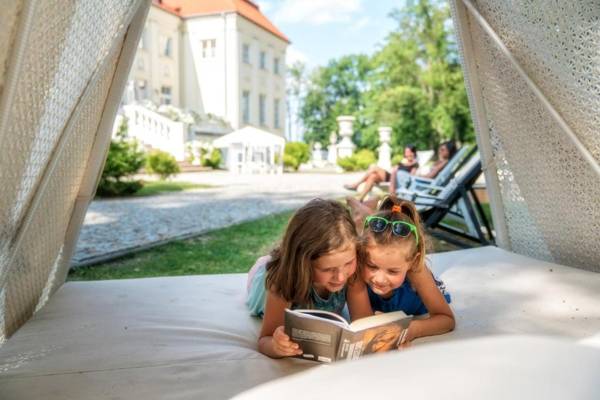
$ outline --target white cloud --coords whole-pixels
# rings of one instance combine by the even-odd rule
[[[287,47],[286,54],[286,65],[290,66],[294,64],[294,63],[298,61],[304,63],[308,63],[308,58],[304,53],[297,49],[294,45],[291,45]]]
[[[335,22],[348,22],[352,20],[355,13],[359,12],[361,8],[361,0],[284,0],[279,6],[274,15],[275,21],[279,22],[296,23],[301,22],[316,25]]]
[[[353,30],[359,30],[363,28],[369,24],[370,22],[370,18],[366,16],[365,16],[354,22],[351,28]]]

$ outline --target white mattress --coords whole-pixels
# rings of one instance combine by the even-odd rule
[[[106,399],[129,398],[160,399],[212,399],[227,398],[267,381],[317,366],[313,362],[293,359],[272,360],[258,353],[255,347],[260,321],[249,316],[243,303],[246,285],[244,274],[233,274],[91,282],[67,282],[53,297],[49,303],[0,348],[0,399]],[[449,334],[415,341],[415,347],[431,341],[441,342],[499,334],[531,334],[560,336],[571,340],[595,342],[600,331],[600,275],[534,260],[491,247],[431,255],[432,269],[445,281],[453,297],[453,308],[457,317],[457,329]]]

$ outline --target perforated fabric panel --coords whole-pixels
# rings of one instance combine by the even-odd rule
[[[22,6],[22,2],[16,0],[8,2],[2,4],[2,11],[0,11],[0,91],[2,91],[7,60],[9,56],[10,45],[14,40],[17,18],[19,12]]]
[[[2,91],[1,96],[11,96],[11,101],[3,116],[4,129],[0,134],[0,165],[2,188],[0,195],[0,318],[3,323],[0,333],[0,340],[8,336],[30,317],[34,310],[43,303],[57,266],[74,203],[80,187],[105,104],[128,25],[139,4],[140,0],[99,2],[71,2],[53,1],[35,2],[25,38],[17,38],[16,46],[22,46],[23,57],[19,66],[13,93]],[[23,24],[26,15],[22,12],[17,23]]]
[[[473,57],[477,69],[468,71],[467,82],[476,78],[479,84],[469,87],[471,106],[475,98],[481,98],[487,132],[478,132],[479,135],[489,135],[493,158],[490,173],[497,173],[510,247],[515,252],[541,259],[590,270],[600,272],[600,178],[561,126],[539,99],[515,66],[468,10],[466,20],[457,18],[456,7],[453,12],[455,20],[469,37],[472,48],[465,52],[463,43],[463,56]],[[600,7],[597,1],[557,2],[549,3],[543,0],[504,2],[485,0],[472,3],[510,52],[532,82],[536,85],[598,164],[600,160]],[[463,1],[457,0],[452,4],[463,8]]]

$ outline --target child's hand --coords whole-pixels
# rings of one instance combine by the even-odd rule
[[[285,334],[284,330],[284,326],[279,326],[273,333],[273,350],[280,356],[284,357],[297,355],[302,354],[302,350],[300,348],[298,344],[290,340],[289,336]]]
[[[410,324],[409,326],[403,333],[398,346],[398,350],[402,350],[411,347],[412,341],[414,339],[411,334]]]

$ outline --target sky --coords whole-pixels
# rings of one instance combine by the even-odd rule
[[[286,63],[290,65],[298,60],[306,63],[309,68],[326,65],[329,60],[345,55],[362,53],[370,55],[374,53],[390,31],[396,28],[396,23],[388,15],[390,11],[403,5],[404,1],[400,0],[254,0],[261,10],[292,42],[287,51]]]

